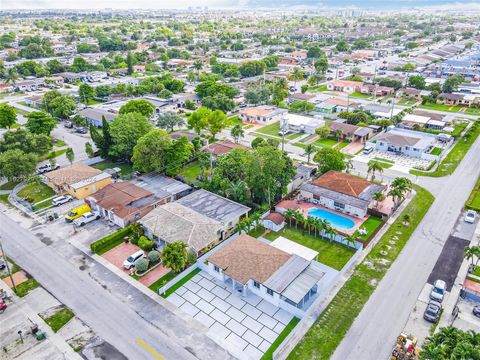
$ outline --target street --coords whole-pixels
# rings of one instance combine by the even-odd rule
[[[480,150],[480,139],[478,139],[452,175],[438,179],[434,178],[419,178],[419,185],[424,186],[434,194],[436,198],[430,209],[411,237],[404,249],[378,286],[331,358],[341,360],[348,359],[386,359],[391,351],[397,337],[404,327],[417,299],[435,264],[464,204],[468,197],[480,173],[480,158],[477,154]]]
[[[71,309],[102,338],[110,343],[130,359],[227,359],[231,356],[222,348],[201,332],[192,330],[183,319],[165,315],[161,320],[155,315],[155,308],[146,301],[151,300],[146,295],[144,305],[149,305],[150,317],[116,296],[87,273],[80,271],[55,250],[44,243],[30,231],[25,229],[2,213],[0,217],[0,237],[6,252],[10,256],[24,269],[57,298]],[[124,293],[126,301],[139,290],[131,289],[132,293]],[[167,311],[156,304],[159,308],[159,313]],[[177,332],[176,336],[171,335],[172,328]],[[102,272],[110,272],[106,268]],[[154,326],[160,322],[161,326]]]

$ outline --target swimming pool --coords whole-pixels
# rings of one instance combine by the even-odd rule
[[[338,229],[342,230],[347,230],[352,229],[355,225],[354,221],[350,219],[340,215],[323,209],[317,208],[313,208],[308,211],[308,215],[314,217],[324,220],[329,221],[330,225]]]

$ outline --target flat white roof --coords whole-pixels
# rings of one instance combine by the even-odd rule
[[[270,243],[270,245],[289,254],[294,254],[299,256],[309,261],[314,260],[318,254],[318,252],[292,241],[280,236],[277,239]]]
[[[102,173],[76,183],[70,185],[71,188],[78,189],[85,186],[96,183],[97,182],[104,179],[111,177],[111,175],[105,172],[102,172]]]
[[[379,112],[375,112],[374,115],[376,117],[389,118],[391,116],[392,112],[390,111],[386,112],[378,111]],[[403,110],[394,108],[393,112],[393,116],[394,116],[398,114]]]
[[[402,120],[408,122],[412,122],[420,124],[426,124],[430,119],[430,117],[423,116],[411,114],[407,114]]]

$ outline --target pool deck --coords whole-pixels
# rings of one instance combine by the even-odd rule
[[[361,226],[369,217],[369,216],[362,218],[358,218],[344,214],[317,204],[317,205],[312,203],[299,200],[283,200],[276,204],[276,209],[282,209],[284,210],[291,209],[299,211],[306,219],[308,216],[308,211],[313,208],[321,209],[343,217],[352,220],[354,223],[354,227],[350,229],[335,228],[341,233],[346,235],[350,235],[357,231]]]

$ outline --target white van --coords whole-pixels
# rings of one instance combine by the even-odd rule
[[[363,151],[363,155],[364,154],[366,155],[371,153],[374,149],[372,146],[366,146]]]
[[[140,250],[135,253],[131,255],[124,261],[123,266],[124,268],[128,270],[132,268],[137,260],[143,257],[145,257],[144,252],[143,250]]]

